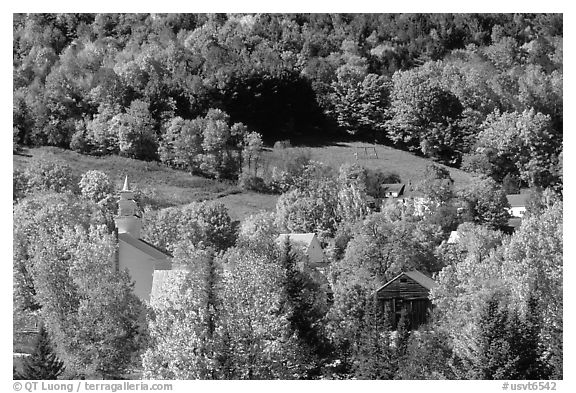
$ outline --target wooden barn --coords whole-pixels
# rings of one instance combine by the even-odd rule
[[[427,322],[432,305],[429,299],[429,290],[437,285],[433,280],[417,270],[408,272],[403,272],[376,290],[375,295],[384,312],[388,314],[392,328],[396,329],[402,310],[406,309],[410,322],[411,329],[416,329],[421,325]]]

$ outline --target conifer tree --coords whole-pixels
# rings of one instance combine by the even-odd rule
[[[37,342],[33,352],[30,356],[25,358],[23,362],[23,369],[22,373],[18,375],[19,379],[34,380],[56,380],[65,371],[64,363],[58,358],[53,350],[47,330],[41,325]]]
[[[360,336],[360,341],[357,345],[355,357],[355,377],[361,379],[392,379],[395,372],[395,368],[392,349],[390,344],[390,324],[387,314],[380,312],[376,298],[372,298],[367,300],[364,311],[364,315],[363,324]]]
[[[298,257],[292,248],[288,238],[282,247],[281,264],[285,274],[284,283],[284,288],[286,299],[285,307],[287,308],[288,320],[292,329],[297,336],[301,347],[304,353],[310,360],[309,378],[319,374],[322,361],[330,352],[328,345],[317,323],[321,316],[315,304],[315,297],[319,288],[302,270],[298,268]]]

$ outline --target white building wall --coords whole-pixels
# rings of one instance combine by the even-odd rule
[[[122,271],[127,268],[130,275],[131,279],[135,284],[134,289],[135,294],[143,301],[149,301],[150,295],[152,288],[153,275],[155,270],[156,260],[150,256],[122,241],[119,241],[119,269]]]

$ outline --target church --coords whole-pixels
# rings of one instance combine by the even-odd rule
[[[149,302],[152,289],[155,272],[163,270],[172,270],[171,256],[158,248],[140,238],[142,223],[140,210],[134,198],[134,191],[129,189],[128,177],[126,176],[124,184],[120,194],[118,214],[115,218],[115,222],[117,231],[118,249],[116,264],[116,268],[121,271],[127,269],[134,284],[134,292],[143,302]]]

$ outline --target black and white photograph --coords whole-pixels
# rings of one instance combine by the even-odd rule
[[[563,315],[563,12],[385,12],[252,12],[76,13],[12,12],[12,246],[12,391],[196,391],[169,385],[171,381],[210,380],[336,380],[405,381],[400,385],[379,384],[377,390],[409,391],[410,381],[502,380],[485,391],[532,390],[561,391],[565,371]]]

